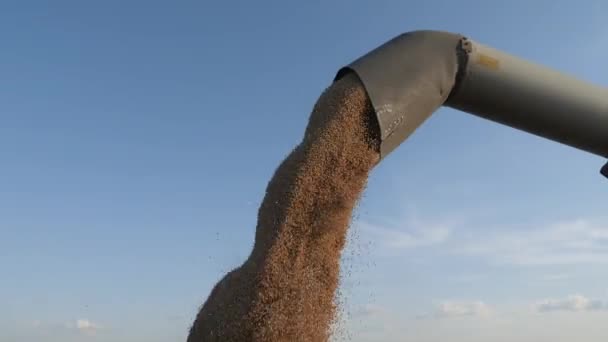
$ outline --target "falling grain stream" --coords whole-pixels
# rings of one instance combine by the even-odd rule
[[[379,134],[369,99],[356,76],[348,75],[331,85],[319,98],[313,109],[302,141],[278,167],[268,185],[264,199],[259,209],[254,247],[248,259],[240,266],[227,274],[215,285],[197,316],[188,336],[187,342],[218,341],[301,341],[322,342],[330,339],[330,327],[338,310],[335,299],[340,273],[340,259],[354,208],[365,187],[369,173],[379,161]]]

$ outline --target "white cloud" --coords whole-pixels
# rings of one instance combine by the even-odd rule
[[[99,324],[91,321],[87,319],[77,319],[76,321],[66,322],[65,327],[72,330],[73,329],[78,331],[84,334],[92,335],[102,328]]]
[[[91,337],[97,334],[103,328],[99,323],[86,319],[80,319],[65,321],[49,321],[37,319],[29,322],[29,326],[31,327],[30,331],[42,334],[59,334],[56,336],[77,336],[74,334],[79,334],[91,336]]]
[[[478,300],[472,301],[455,301],[451,300],[449,301],[444,301],[437,304],[434,312],[430,314],[426,314],[417,316],[417,319],[430,319],[428,318],[436,319],[459,318],[467,317],[488,318],[494,314],[494,309],[482,301]]]
[[[78,319],[76,323],[76,327],[80,330],[94,330],[98,329],[98,325],[88,320],[84,319]]]
[[[358,223],[358,227],[364,232],[370,235],[374,239],[378,241],[386,247],[396,249],[409,249],[434,246],[447,241],[451,234],[453,228],[448,224],[439,224],[418,222],[411,220],[401,224],[391,225],[391,227],[363,222]]]
[[[563,311],[578,312],[591,311],[608,310],[608,303],[605,303],[597,299],[590,299],[580,294],[576,294],[562,299],[546,299],[534,304],[535,311],[543,313],[550,312]]]
[[[427,222],[423,220],[409,219],[402,222],[387,224],[378,224],[358,221],[357,226],[368,239],[377,243],[386,250],[402,251],[426,248],[440,248],[440,254],[472,256],[493,264],[529,266],[608,263],[608,222],[585,220],[581,219],[552,223],[542,226],[499,226],[489,227],[467,226],[460,222],[451,221]],[[551,280],[566,279],[562,275]]]
[[[540,281],[541,280],[545,282],[558,282],[570,279],[571,277],[569,274],[559,273],[555,274],[546,274],[540,277]]]
[[[487,274],[461,274],[453,277],[453,281],[454,281],[458,283],[463,283],[474,284],[479,281],[487,278]]]
[[[362,317],[375,317],[388,313],[388,311],[382,306],[375,304],[366,304],[357,310],[354,314],[355,316]]]
[[[481,301],[447,301],[439,304],[437,311],[437,316],[450,318],[451,317],[463,317],[468,316],[483,317],[487,317],[491,315],[492,311],[488,305]]]
[[[558,265],[588,263],[608,263],[608,225],[595,223],[585,220],[574,220],[574,221],[558,223],[539,228],[531,227],[524,229],[498,231],[494,228],[493,233],[483,235],[479,234],[474,238],[458,242],[452,249],[452,253],[483,257],[495,263],[504,264],[527,265]]]

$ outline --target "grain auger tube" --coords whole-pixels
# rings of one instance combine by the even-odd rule
[[[352,71],[359,77],[367,92],[374,108],[381,132],[381,158],[385,157],[406,139],[434,112],[441,106],[447,106],[603,157],[608,157],[608,89],[593,85],[540,65],[527,61],[476,42],[462,35],[439,31],[414,31],[397,36],[338,71],[337,80]],[[608,178],[608,163],[600,171]]]

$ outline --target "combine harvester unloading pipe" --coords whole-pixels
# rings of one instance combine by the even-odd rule
[[[381,158],[385,157],[406,139],[434,112],[442,105],[466,112],[603,157],[608,157],[608,89],[600,87],[480,44],[462,35],[440,31],[423,30],[406,33],[398,36],[358,59],[338,72],[336,80],[353,71],[364,85],[375,110],[381,132]],[[608,178],[608,163],[600,171]]]

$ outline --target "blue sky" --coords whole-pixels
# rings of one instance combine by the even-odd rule
[[[0,341],[183,341],[194,314],[221,275],[244,260],[252,245],[257,209],[273,169],[301,138],[312,105],[340,67],[400,32],[424,28],[457,31],[486,44],[607,87],[608,27],[605,22],[608,6],[602,1],[483,2],[479,1],[325,1],[291,2],[133,1],[7,1],[0,4],[0,116]],[[604,341],[608,335],[603,328],[608,315],[608,273],[602,271],[608,262],[608,181],[598,174],[603,159],[450,109],[442,109],[375,170],[356,214],[344,260],[344,317],[337,340],[368,341],[441,341],[448,337],[456,341]]]

